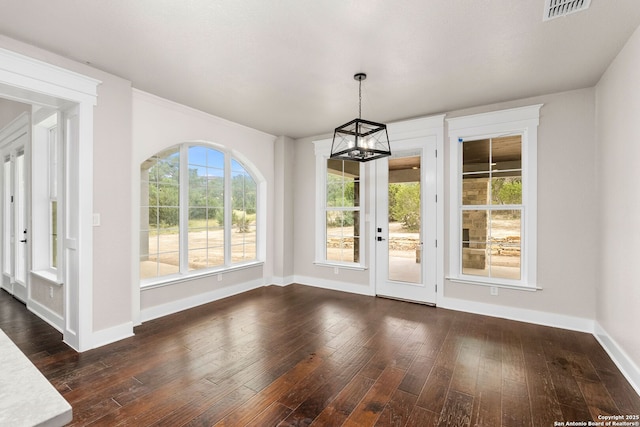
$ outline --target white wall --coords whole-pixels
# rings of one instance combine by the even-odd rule
[[[599,168],[598,169],[600,209],[600,260],[601,270],[596,288],[597,296],[597,321],[613,344],[630,363],[626,372],[634,378],[640,392],[640,300],[640,289],[638,277],[638,262],[640,255],[640,136],[640,27],[629,40],[605,73],[596,87],[597,129]]]
[[[31,106],[23,103],[0,99],[0,129],[4,128],[7,125],[21,114],[24,112],[31,112]]]
[[[595,139],[595,100],[594,89],[590,88],[498,104],[450,113],[447,118],[536,104],[544,104],[541,110],[538,131],[538,219],[537,286],[544,289],[534,292],[499,289],[499,296],[491,296],[489,288],[446,281],[444,297],[456,299],[455,303],[473,309],[483,303],[498,307],[488,307],[499,316],[503,307],[520,310],[524,313],[523,320],[536,321],[577,329],[586,330],[592,327],[590,320],[594,318],[598,263],[598,234],[597,211],[599,203],[596,192],[597,182],[594,171],[597,163]],[[450,214],[448,202],[445,206],[445,236],[449,236]],[[445,272],[449,271],[448,259],[449,247],[448,241],[445,253]],[[551,313],[559,315],[554,319],[547,317],[546,322],[542,313]],[[449,149],[445,147],[445,165],[449,164]],[[448,179],[445,183],[445,194],[448,194]]]
[[[274,136],[257,131],[155,96],[150,94],[135,90],[133,94],[133,153],[131,166],[133,178],[131,182],[134,200],[138,201],[140,192],[140,164],[150,157],[167,148],[188,141],[206,141],[221,145],[242,155],[254,166],[265,179],[267,184],[267,242],[266,259],[264,265],[223,273],[220,282],[217,276],[210,276],[157,287],[143,288],[140,298],[141,320],[145,320],[203,303],[254,287],[269,283],[274,274],[274,256],[273,252],[274,232]],[[128,236],[134,253],[138,254],[139,236],[139,226],[134,225],[133,235]],[[134,202],[131,213],[135,225],[139,212],[139,202]],[[133,282],[138,284],[138,265],[132,257],[134,275]]]
[[[131,323],[131,260],[137,256],[132,253],[129,240],[132,230],[129,212],[132,198],[131,175],[128,165],[132,154],[131,127],[131,82],[100,72],[98,78],[103,82],[98,88],[98,105],[95,110],[94,131],[94,212],[100,215],[100,225],[94,228],[94,273],[94,330],[99,331],[113,326]]]
[[[273,283],[284,285],[293,282],[294,267],[293,263],[294,255],[294,240],[293,227],[294,219],[293,215],[294,209],[294,180],[293,176],[295,148],[295,140],[281,136],[276,139],[274,153],[274,233],[276,237],[273,243],[274,269]]]

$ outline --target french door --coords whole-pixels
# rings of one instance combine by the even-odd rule
[[[28,245],[28,199],[27,184],[28,164],[25,153],[30,139],[27,126],[12,135],[12,139],[3,141],[2,157],[3,161],[2,182],[2,274],[2,287],[15,297],[26,303],[27,297]]]
[[[436,210],[437,202],[436,137],[424,137],[400,142],[394,148],[392,157],[376,160],[376,227],[374,236],[376,247],[375,263],[376,295],[429,304],[436,304],[436,237],[437,225]]]

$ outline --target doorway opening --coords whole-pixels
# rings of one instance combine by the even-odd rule
[[[92,229],[93,193],[93,126],[94,108],[97,102],[97,92],[98,80],[4,49],[0,48],[0,98],[28,105],[34,124],[37,111],[50,110],[62,115],[58,125],[64,129],[63,151],[60,158],[63,169],[63,179],[58,190],[64,197],[64,203],[56,205],[56,214],[63,222],[64,226],[56,231],[55,239],[60,242],[56,254],[57,260],[64,263],[58,289],[52,287],[57,279],[52,279],[47,272],[30,264],[43,257],[37,257],[41,246],[30,244],[35,235],[28,224],[13,239],[24,240],[24,229],[28,230],[25,247],[27,293],[26,300],[27,308],[61,331],[64,342],[80,352],[93,348],[93,244]],[[51,310],[37,299],[35,292],[43,292],[49,296],[57,290],[63,300],[62,316]],[[33,190],[29,179],[42,171],[36,170],[26,174],[25,185],[26,192]],[[24,168],[30,168],[29,151],[25,148]],[[36,290],[36,280],[48,283]],[[27,202],[27,223],[35,218],[29,215]],[[31,124],[27,129],[34,131]]]
[[[3,117],[11,117],[12,113],[19,112],[18,116],[6,124],[0,123],[0,156],[2,160],[2,173],[0,174],[2,194],[0,201],[1,206],[0,213],[0,230],[2,274],[1,285],[3,289],[16,298],[23,302],[27,301],[28,279],[28,249],[27,251],[29,200],[27,177],[28,173],[28,152],[30,145],[29,114],[25,112],[20,112],[22,105],[15,105],[10,108],[4,109]]]
[[[64,329],[65,304],[64,291],[65,263],[60,236],[64,235],[63,229],[65,216],[64,187],[59,184],[63,181],[64,165],[62,155],[65,142],[69,142],[71,138],[62,124],[66,115],[65,111],[0,98],[0,157],[2,161],[2,171],[0,175],[0,258],[2,275],[1,288],[25,304],[27,308],[60,331]]]

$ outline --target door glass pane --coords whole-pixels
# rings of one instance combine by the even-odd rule
[[[422,257],[421,232],[421,159],[419,155],[406,155],[402,157],[396,157],[389,159],[389,168],[388,172],[389,182],[388,192],[389,208],[388,216],[389,220],[388,228],[389,280],[412,283],[422,283],[421,266]]]

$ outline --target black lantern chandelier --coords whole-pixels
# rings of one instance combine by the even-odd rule
[[[351,121],[335,129],[330,158],[335,159],[365,162],[392,155],[391,154],[387,129],[386,125],[361,119],[361,105],[362,101],[361,90],[362,81],[366,79],[366,74],[362,73],[356,73],[353,78],[359,82],[359,110],[358,118]]]

